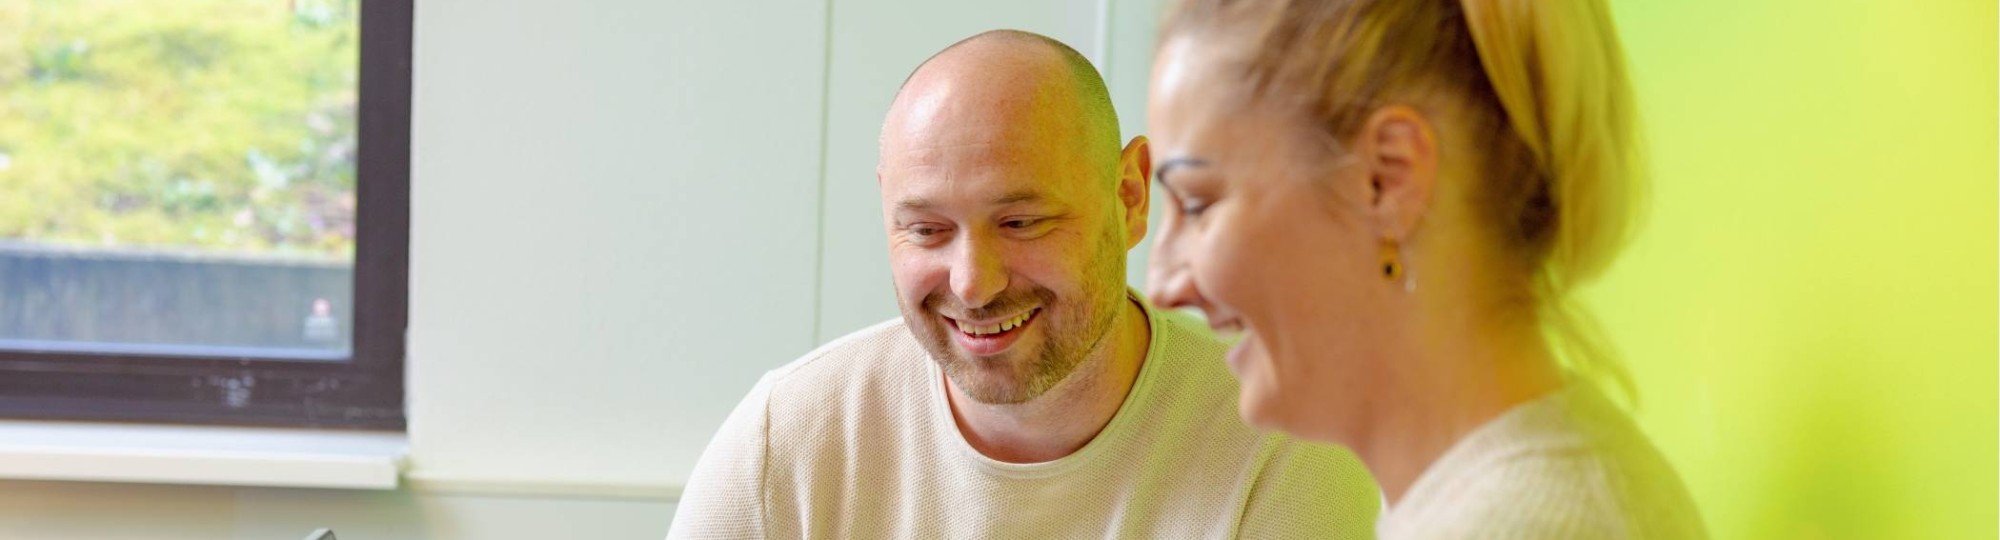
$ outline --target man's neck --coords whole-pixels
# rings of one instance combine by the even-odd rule
[[[1025,403],[1004,405],[983,404],[967,398],[945,377],[946,392],[960,431],[974,448],[993,460],[1012,463],[1036,463],[1056,460],[1076,452],[1097,436],[1117,413],[1137,378],[1151,340],[1150,322],[1135,300],[1128,298],[1104,343],[1078,366],[1075,372],[1044,394]]]

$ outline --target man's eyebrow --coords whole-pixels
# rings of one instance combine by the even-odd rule
[[[1033,191],[1023,190],[1007,193],[993,200],[992,204],[998,206],[1002,206],[1026,202],[1036,202],[1045,198],[1041,193]]]
[[[903,199],[897,202],[896,206],[900,209],[917,210],[927,210],[934,206],[934,202],[918,197],[912,197]]]
[[[1155,167],[1154,179],[1164,187],[1168,187],[1166,181],[1168,173],[1176,169],[1187,167],[1202,167],[1208,165],[1207,161],[1201,159],[1186,157],[1178,157],[1164,160]]]

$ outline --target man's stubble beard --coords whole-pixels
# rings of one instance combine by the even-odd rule
[[[984,307],[956,311],[975,319],[1010,315],[1029,305],[1042,307],[1032,325],[1040,330],[1045,340],[1035,352],[1015,348],[998,357],[970,357],[956,347],[948,332],[958,332],[940,317],[938,308],[949,301],[947,293],[931,293],[914,314],[902,301],[906,324],[955,387],[968,397],[983,404],[1019,404],[1035,400],[1075,375],[1107,342],[1123,308],[1125,298],[1123,245],[1116,227],[1109,227],[1088,267],[1092,286],[1085,287],[1085,299],[1059,306],[1055,293],[1039,286],[1019,291],[1008,290]],[[984,369],[1001,362],[1009,369],[1025,362],[1027,371],[1008,369],[1008,376],[996,376]],[[1032,359],[1020,359],[1023,354],[1034,354]]]

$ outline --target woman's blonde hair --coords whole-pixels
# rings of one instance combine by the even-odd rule
[[[1625,243],[1639,211],[1644,182],[1636,141],[1636,118],[1620,45],[1603,0],[1187,0],[1175,11],[1162,31],[1162,43],[1198,34],[1200,47],[1223,47],[1247,84],[1245,98],[1292,108],[1336,140],[1347,141],[1375,109],[1433,94],[1458,100],[1470,148],[1481,149],[1481,176],[1470,194],[1473,210],[1494,235],[1491,239],[1525,271],[1528,306],[1573,374],[1610,379],[1635,399],[1631,380],[1601,336],[1593,318],[1570,299],[1570,291],[1602,274]]]

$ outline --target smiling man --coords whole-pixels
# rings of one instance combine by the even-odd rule
[[[1371,536],[1379,499],[1371,480],[1350,452],[1255,431],[1235,415],[1237,385],[1220,361],[1227,345],[1186,315],[1153,309],[1124,285],[1125,255],[1146,234],[1150,157],[1143,136],[1123,145],[1104,82],[1086,59],[1058,41],[1023,32],[995,30],[952,45],[921,65],[898,92],[883,127],[877,175],[901,317],[839,339],[764,377],[732,414],[702,457],[677,511],[671,538],[1314,538]]]

